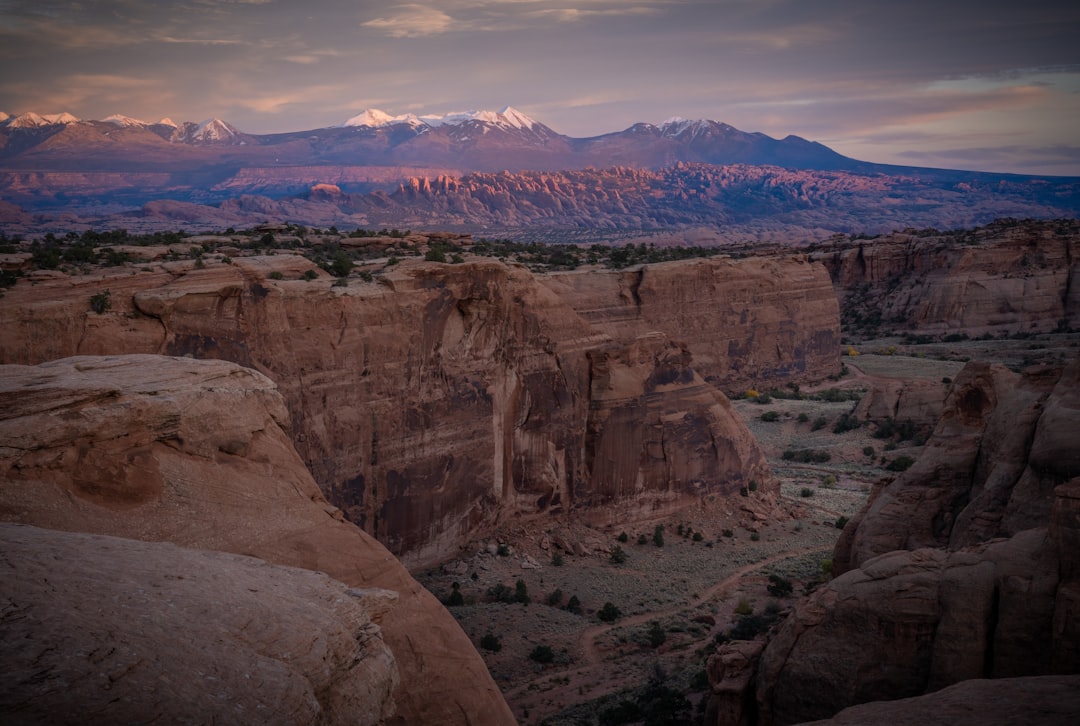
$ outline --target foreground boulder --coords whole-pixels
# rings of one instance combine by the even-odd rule
[[[22,525],[0,524],[0,597],[6,603],[0,617],[0,640],[4,645],[4,678],[0,693],[0,719],[10,723],[99,724],[164,722],[256,724],[381,724],[391,715],[398,670],[371,616],[381,614],[377,595],[351,589],[321,573],[272,565],[254,558],[97,535],[61,532]]]
[[[408,723],[513,723],[513,717],[474,647],[449,614],[382,545],[348,522],[324,498],[287,438],[289,416],[273,382],[258,373],[227,362],[140,355],[64,359],[36,366],[0,366],[0,520],[69,531],[103,534],[253,556],[281,565],[321,571],[351,587],[378,587],[398,592],[398,602],[383,616],[383,633],[400,669],[401,683],[394,693],[397,717]]]

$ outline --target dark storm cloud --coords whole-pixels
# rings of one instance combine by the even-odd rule
[[[956,149],[974,149],[964,163],[981,168],[1020,168],[1022,148],[1049,173],[1080,173],[1080,166],[1067,150],[1080,144],[1076,130],[1060,119],[1080,117],[1080,56],[1075,40],[1080,29],[1080,6],[1042,0],[1024,3],[952,1],[891,3],[868,0],[569,0],[565,2],[465,0],[419,3],[263,0],[29,2],[0,0],[0,109],[10,113],[67,111],[90,119],[118,113],[151,119],[165,115],[186,120],[220,116],[251,132],[330,126],[368,107],[424,113],[513,105],[565,134],[586,136],[624,128],[637,121],[659,122],[670,116],[707,117],[779,136],[793,133],[828,142],[844,153],[880,161],[909,162],[913,153],[938,166],[956,162]]]

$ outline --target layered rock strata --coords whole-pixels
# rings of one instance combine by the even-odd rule
[[[393,693],[397,716],[405,723],[513,723],[513,717],[471,642],[441,604],[415,581],[383,546],[346,520],[338,509],[328,504],[290,442],[288,412],[272,381],[255,371],[222,361],[134,355],[109,357],[75,357],[32,366],[0,365],[0,520],[74,532],[86,532],[252,556],[277,564],[320,571],[350,587],[381,588],[398,593],[398,599],[382,618],[383,635],[400,668],[401,684]]]
[[[846,312],[845,324],[856,328],[891,321],[921,333],[984,335],[1041,332],[1080,327],[1080,268],[1077,244],[1080,239],[1080,224],[1073,220],[1025,221],[1006,220],[976,230],[945,233],[930,231],[896,233],[871,240],[844,241],[811,256],[828,266]]]
[[[833,567],[840,575],[801,603],[769,642],[757,666],[756,688],[757,716],[761,723],[790,723],[829,716],[855,703],[915,696],[970,679],[1080,673],[1080,465],[1080,360],[1063,369],[1042,368],[1019,375],[999,366],[969,363],[956,379],[934,433],[917,464],[875,492],[861,514],[850,522],[836,548]]]
[[[0,640],[4,645],[4,681],[0,691],[0,718],[9,723],[94,724],[225,721],[236,724],[384,724],[393,712],[392,692],[399,682],[394,660],[374,622],[367,591],[352,589],[320,573],[274,565],[249,557],[181,548],[171,544],[56,531],[16,524],[0,524],[0,596],[6,604],[0,617]]]
[[[590,273],[550,287],[522,268],[485,260],[455,266],[404,261],[369,281],[333,288],[325,274],[311,283],[300,278],[313,264],[295,255],[238,258],[231,264],[165,263],[146,273],[128,270],[78,278],[52,277],[8,290],[1,313],[0,360],[28,364],[72,355],[147,352],[229,360],[263,372],[277,383],[291,411],[290,435],[328,499],[412,566],[455,555],[459,546],[506,514],[594,513],[596,505],[610,506],[605,516],[652,516],[697,500],[701,494],[734,495],[755,478],[763,505],[777,492],[759,449],[717,391],[697,374],[699,356],[706,370],[739,370],[738,380],[831,372],[838,365],[836,304],[822,268],[802,262],[716,262],[663,265],[632,273]],[[637,318],[618,326],[567,303],[575,284],[616,292],[630,274],[643,281],[625,304],[617,296],[602,304]],[[87,301],[108,288],[112,310],[95,315]],[[682,288],[694,295],[664,300]]]

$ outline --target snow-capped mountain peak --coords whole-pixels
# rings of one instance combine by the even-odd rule
[[[233,138],[240,133],[237,129],[226,122],[218,118],[212,118],[199,124],[190,138],[194,141],[201,141],[205,142],[218,141],[225,141]]]
[[[479,121],[490,125],[521,130],[530,129],[539,124],[534,120],[509,105],[499,111],[473,110],[462,112],[454,112],[443,114],[428,114],[420,116],[409,114],[395,116],[377,109],[368,109],[344,122],[342,127],[370,127],[375,128],[405,123],[414,126],[425,125],[430,127],[457,126],[472,121]]]
[[[119,114],[114,114],[102,119],[102,122],[109,123],[122,127],[144,127],[148,125],[141,120]]]
[[[414,126],[423,124],[414,114],[408,114],[393,116],[378,109],[367,109],[347,120],[340,126],[345,127],[368,127],[377,128],[402,123]]]
[[[0,124],[8,120],[11,116],[5,112],[0,111]]]
[[[179,124],[178,124],[169,117],[164,117],[156,123],[157,125],[166,126],[174,128],[179,128]]]
[[[78,118],[69,113],[49,114],[40,115],[33,112],[28,112],[12,118],[10,117],[3,123],[10,128],[35,128],[53,125],[65,125],[79,122]]]

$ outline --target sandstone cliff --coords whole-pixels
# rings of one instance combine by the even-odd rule
[[[245,257],[195,270],[191,262],[169,262],[147,273],[127,270],[77,278],[53,277],[8,290],[1,313],[0,361],[30,363],[72,355],[147,352],[230,360],[261,371],[277,382],[290,410],[292,440],[329,500],[412,565],[456,554],[458,547],[502,516],[573,513],[602,518],[651,515],[680,507],[704,494],[734,495],[754,478],[764,499],[776,493],[763,457],[722,396],[696,374],[699,355],[709,371],[738,372],[738,380],[776,380],[833,371],[838,360],[836,307],[821,268],[800,261],[687,263],[634,272],[563,276],[549,288],[524,269],[486,260],[453,265],[401,262],[370,281],[333,288],[325,275],[311,283],[298,278],[314,265],[298,256]],[[622,311],[629,323],[617,326],[573,304],[576,284],[595,284],[612,298],[599,303]],[[113,309],[101,315],[88,311],[89,296],[109,288]],[[637,276],[641,306],[617,297],[628,273]],[[685,271],[687,295],[669,302]],[[287,280],[267,279],[276,270]]]
[[[1064,369],[1038,369],[1021,376],[999,366],[969,363],[954,382],[941,417],[923,454],[913,467],[875,491],[862,513],[848,524],[834,554],[834,571],[840,575],[800,604],[766,646],[755,671],[756,715],[764,723],[788,723],[829,716],[851,704],[919,695],[965,680],[1080,672],[1080,548],[1080,359]]]
[[[771,388],[793,380],[819,379],[839,371],[839,330],[830,323],[840,316],[833,288],[822,267],[798,256],[781,258],[713,259],[662,263],[619,272],[556,273],[539,278],[542,283],[554,291],[591,325],[624,342],[656,329],[685,344],[693,355],[693,366],[706,380],[729,392],[741,393],[749,387]]]
[[[401,686],[393,693],[398,715],[407,723],[513,723],[512,715],[468,638],[439,602],[421,587],[385,548],[345,519],[325,501],[288,439],[289,416],[273,382],[258,373],[226,362],[135,355],[112,357],[75,357],[32,366],[0,365],[0,520],[69,531],[102,534],[254,556],[278,564],[320,571],[352,587],[381,587],[398,593],[398,600],[382,619],[383,635],[401,671]]]
[[[962,333],[970,335],[1040,332],[1080,327],[1080,260],[1077,246],[1080,241],[1080,223],[1072,220],[1030,221],[1007,220],[974,230],[943,233],[931,230],[896,233],[869,240],[842,240],[811,255],[828,267],[838,289],[847,330],[872,333],[883,321],[922,333]]]
[[[0,617],[0,640],[4,645],[4,681],[0,691],[0,717],[7,723],[31,724],[203,723],[218,721],[239,724],[383,724],[393,713],[392,692],[399,681],[393,658],[371,618],[382,606],[370,607],[365,590],[352,590],[320,573],[272,565],[254,558],[181,548],[168,544],[0,524],[0,596],[6,604]]]

